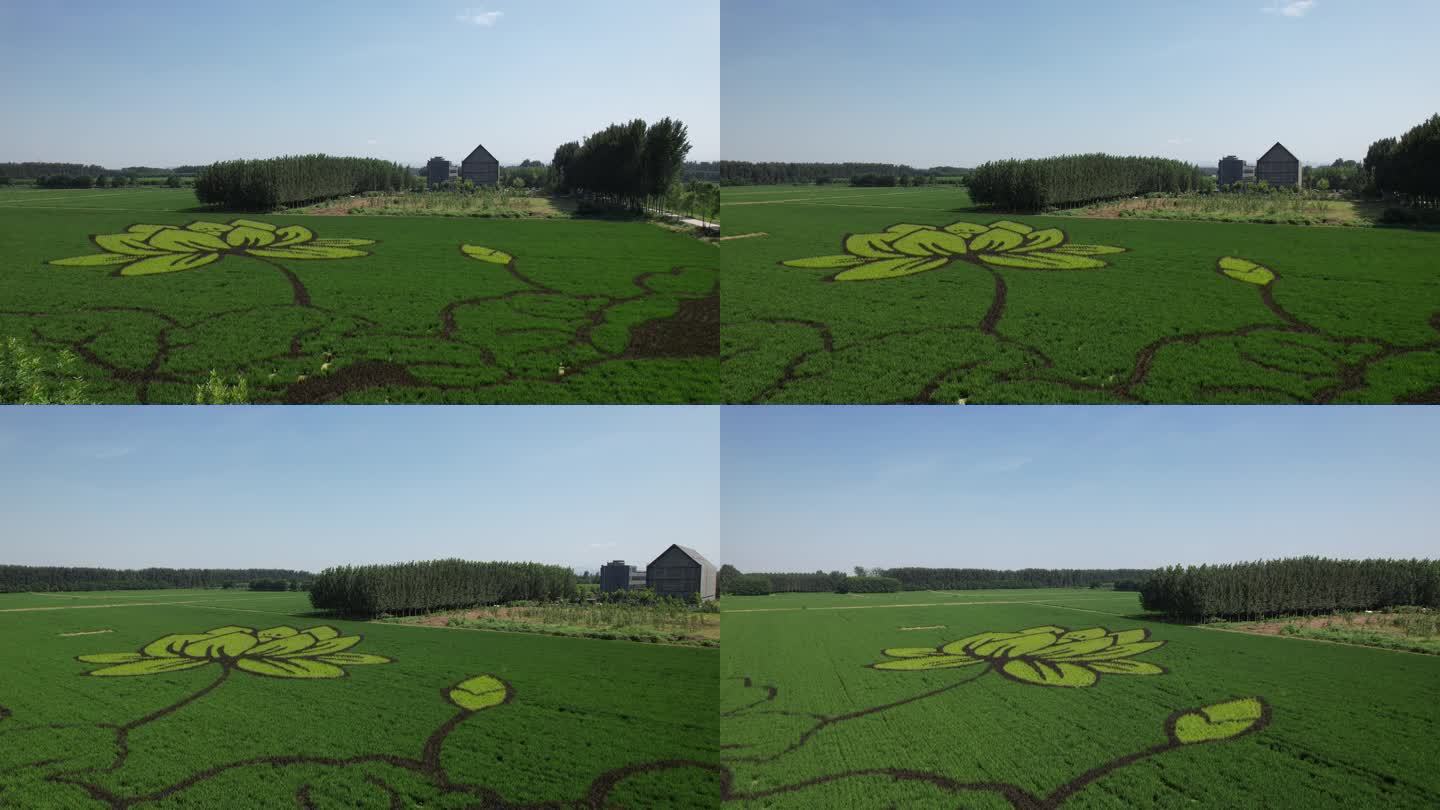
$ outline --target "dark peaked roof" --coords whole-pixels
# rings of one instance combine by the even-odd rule
[[[1257,160],[1257,162],[1275,159],[1284,159],[1296,161],[1298,162],[1298,158],[1279,142],[1276,142],[1268,151]]]
[[[465,158],[463,162],[467,163],[473,160],[484,161],[499,162],[482,144],[477,144],[474,150]]]
[[[697,551],[692,548],[677,544],[673,544],[665,550],[668,552],[669,548],[673,548],[678,549],[688,556],[697,563],[703,566],[707,566],[711,568],[715,567],[712,563]],[[661,557],[666,552],[662,552]]]

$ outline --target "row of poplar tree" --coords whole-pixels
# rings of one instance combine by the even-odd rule
[[[548,601],[574,598],[577,592],[577,579],[573,570],[563,566],[524,562],[477,562],[454,559],[391,564],[340,566],[325,569],[310,583],[310,599],[315,608],[352,616],[371,617],[383,614],[410,615],[431,611],[526,600]]]
[[[1059,206],[1071,206],[1102,200],[1158,192],[1179,193],[1197,190],[1208,183],[1198,166],[1167,158],[1118,156],[1096,153],[1035,159],[991,161],[981,165],[967,176],[972,201],[1014,211],[1038,211]]]
[[[1363,164],[1379,191],[1403,196],[1412,204],[1432,207],[1440,206],[1440,114],[1436,114],[1397,138],[1385,138],[1372,143],[1368,150]]]
[[[308,580],[312,575],[307,572],[284,569],[182,569],[166,568],[120,569],[85,567],[64,567],[0,565],[0,592],[35,592],[223,587],[230,583],[264,580]]]
[[[1174,567],[1158,570],[1140,587],[1142,606],[1149,611],[1160,612],[1174,618],[1196,621],[1215,619],[1252,619],[1270,616],[1376,609],[1397,606],[1440,607],[1440,561],[1375,559],[1347,560],[1307,557],[1229,564]]]
[[[195,177],[196,195],[200,202],[245,210],[267,210],[282,205],[292,205],[370,191],[396,191],[409,188],[413,182],[411,170],[397,163],[371,158],[337,157],[321,154],[313,154],[254,160],[233,160],[214,163],[201,170]]]

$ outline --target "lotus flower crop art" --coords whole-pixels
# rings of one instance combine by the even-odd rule
[[[1095,256],[1125,252],[1119,247],[1068,243],[1067,234],[1056,228],[1036,229],[1022,223],[1003,220],[984,225],[961,221],[942,227],[905,223],[893,225],[881,232],[850,234],[843,239],[844,254],[783,261],[782,265],[799,268],[841,270],[830,279],[836,281],[877,280],[905,276],[940,269],[959,261],[993,266],[1033,270],[1074,270],[1102,268],[1107,264]]]
[[[344,636],[330,626],[317,626],[300,630],[285,625],[259,630],[237,626],[226,626],[195,634],[172,634],[153,641],[134,653],[107,653],[78,656],[80,662],[108,665],[88,673],[92,676],[140,676],[181,671],[215,664],[259,675],[283,678],[338,678],[346,675],[345,666],[391,663],[391,659],[377,655],[348,652],[362,640],[361,636]]]
[[[341,238],[318,240],[310,229],[299,225],[277,226],[260,221],[237,219],[228,224],[204,221],[193,222],[185,226],[146,224],[131,225],[125,233],[96,235],[91,238],[104,253],[52,260],[49,264],[63,266],[117,266],[116,275],[135,276],[193,270],[220,260],[223,256],[239,254],[264,259],[342,259],[370,255],[356,247],[374,244],[374,240]]]

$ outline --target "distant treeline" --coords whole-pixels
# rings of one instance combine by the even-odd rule
[[[853,576],[840,571],[806,573],[770,572],[743,574],[727,563],[720,568],[718,585],[720,592],[741,595],[800,592],[863,592],[867,589],[891,590],[889,583],[894,583],[893,590],[952,590],[1050,588],[1079,588],[1124,583],[1132,590],[1139,590],[1139,584],[1155,573],[1148,569],[1028,569],[1010,570],[907,567],[886,569],[870,569],[866,574]]]
[[[574,599],[577,592],[576,574],[568,567],[522,562],[476,562],[454,559],[381,565],[341,566],[324,569],[310,584],[310,599],[315,608],[356,616],[398,615],[526,600]]]
[[[1440,607],[1440,560],[1391,560],[1387,559],[1337,560],[1314,557],[1296,558],[1220,565],[1176,566],[1159,570],[1141,588],[1141,604],[1146,610],[1161,612],[1173,618],[1195,621],[1215,619],[1251,619],[1285,614],[1324,613],[1345,610],[1369,610],[1402,605]]]
[[[1078,205],[1101,200],[1159,192],[1177,193],[1195,190],[1200,187],[1202,173],[1197,166],[1172,159],[1148,157],[1122,157],[1096,153],[1036,159],[995,161],[981,164],[967,178],[971,199],[979,204],[990,204],[1004,210],[1035,212],[1054,207]]]
[[[1128,580],[1136,581],[1148,578],[1154,572],[1149,569],[1049,569],[1033,568],[1010,570],[967,568],[935,568],[907,567],[885,569],[882,575],[900,580],[905,590],[946,590],[1056,588],[1079,588]]]
[[[307,589],[307,584],[300,580],[274,579],[256,579],[247,583],[248,589],[252,591],[298,591]]]
[[[680,179],[688,181],[695,180],[718,183],[720,178],[720,167],[718,162],[712,161],[686,161],[683,165]]]
[[[682,122],[667,117],[649,125],[640,118],[624,124],[613,124],[586,137],[583,142],[572,141],[556,147],[550,168],[558,191],[597,195],[636,208],[647,198],[663,196],[679,178],[682,167],[691,148],[686,127]]]
[[[0,176],[21,179],[32,179],[50,175],[93,176],[108,172],[103,166],[88,164],[35,162],[0,162]]]
[[[338,157],[321,154],[315,154],[256,160],[237,160],[217,162],[200,171],[195,180],[196,196],[202,203],[222,205],[232,209],[262,210],[368,191],[394,191],[410,187],[412,173],[401,164],[370,158]]]
[[[733,161],[721,160],[719,164],[720,185],[804,184],[849,179],[859,175],[873,175],[893,178],[919,176],[938,177],[943,176],[952,177],[965,174],[970,170],[947,166],[920,169],[902,164],[845,162],[841,163],[805,163]]]
[[[1440,206],[1440,114],[1436,114],[1423,123],[1411,129],[1398,138],[1385,138],[1371,144],[1364,161],[1364,168],[1370,173],[1379,192],[1397,194],[1407,198],[1412,205]]]
[[[0,592],[41,592],[223,587],[228,583],[251,582],[262,580],[309,580],[313,575],[303,571],[283,569],[179,569],[165,568],[123,569],[0,565]]]

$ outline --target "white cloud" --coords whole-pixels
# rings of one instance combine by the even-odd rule
[[[456,16],[457,21],[485,27],[493,27],[505,13],[499,11],[485,11],[481,9],[467,9]]]
[[[1290,1],[1269,6],[1262,9],[1266,14],[1275,14],[1288,17],[1302,17],[1312,10],[1317,0],[1290,0]]]

